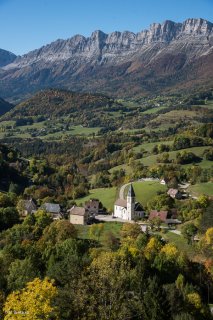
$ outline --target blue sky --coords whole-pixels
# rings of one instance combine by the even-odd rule
[[[88,36],[95,30],[99,29],[107,33],[117,30],[122,31],[127,30],[137,32],[149,27],[152,22],[162,22],[166,20],[171,20],[181,22],[190,17],[203,18],[213,22],[213,0],[111,0],[29,0],[0,0],[0,47],[18,54],[22,54],[34,49],[38,48],[59,38],[66,39],[76,34],[80,34]]]

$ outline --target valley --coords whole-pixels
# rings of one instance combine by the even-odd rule
[[[21,56],[0,49],[0,318],[7,320],[21,319],[82,320],[212,320],[213,286],[213,40],[213,24],[205,19],[191,18],[180,23],[168,20],[152,24],[149,29],[136,33],[130,31],[105,33],[99,30],[86,37],[79,35],[64,40],[60,39]]]

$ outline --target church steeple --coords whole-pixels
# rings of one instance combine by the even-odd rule
[[[132,184],[131,184],[129,189],[128,192],[127,197],[135,198],[135,194]]]
[[[132,220],[134,219],[135,207],[135,194],[132,184],[131,184],[128,191],[127,196],[127,218],[128,220]]]

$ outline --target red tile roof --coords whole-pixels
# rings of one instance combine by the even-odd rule
[[[149,219],[150,220],[151,220],[157,217],[158,217],[162,220],[161,221],[165,222],[167,218],[168,214],[168,211],[162,211],[152,210],[151,212],[150,210]]]

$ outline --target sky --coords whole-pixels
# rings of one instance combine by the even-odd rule
[[[18,55],[21,55],[58,39],[66,39],[71,37],[76,34],[81,34],[89,37],[94,30],[101,30],[107,33],[115,31],[123,31],[128,30],[134,32],[138,32],[144,29],[148,29],[151,23],[156,22],[160,23],[166,20],[172,20],[180,23],[188,18],[203,18],[213,22],[213,0],[106,0],[22,0],[0,0],[0,48],[10,51]]]

